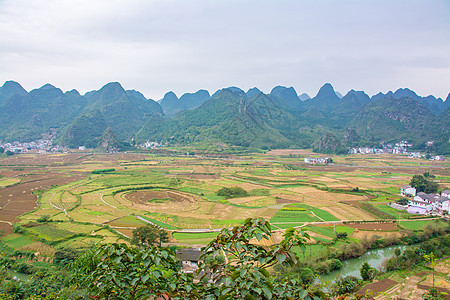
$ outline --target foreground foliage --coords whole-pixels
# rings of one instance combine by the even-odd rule
[[[121,244],[105,245],[92,249],[76,260],[72,267],[77,284],[81,287],[86,287],[90,295],[103,299],[146,299],[151,296],[162,297],[168,299],[316,299],[326,296],[322,292],[310,293],[300,283],[297,279],[286,278],[282,280],[276,279],[268,274],[268,268],[276,264],[294,265],[299,261],[291,248],[295,245],[303,246],[303,241],[309,237],[305,233],[291,229],[286,231],[283,241],[278,245],[270,247],[260,246],[255,242],[270,238],[271,232],[269,223],[262,218],[245,220],[244,225],[222,230],[218,237],[204,248],[203,263],[200,264],[196,281],[194,275],[181,272],[181,267],[176,261],[174,252],[168,249],[163,249],[154,246],[150,248],[140,249]],[[226,259],[215,259],[223,256]]]

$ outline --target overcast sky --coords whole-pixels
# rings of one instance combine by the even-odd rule
[[[0,81],[16,80],[29,90],[51,83],[65,91],[75,88],[81,93],[96,89],[111,81],[119,81],[125,89],[140,90],[147,98],[160,99],[170,89],[178,95],[203,89],[213,92],[223,87],[237,86],[245,90],[255,86],[267,93],[276,85],[293,86],[299,94],[305,92],[313,97],[324,83],[329,82],[343,95],[351,89],[363,90],[370,95],[403,87],[411,88],[423,96],[431,94],[445,99],[450,91],[450,0],[357,0],[353,1],[317,0],[238,1],[162,0],[0,0]]]

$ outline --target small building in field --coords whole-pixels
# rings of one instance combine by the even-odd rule
[[[416,188],[413,187],[409,185],[401,187],[401,193],[399,193],[403,196],[416,196]]]
[[[333,159],[330,157],[323,157],[319,158],[309,157],[305,157],[304,160],[305,163],[314,164],[324,164],[333,163]]]
[[[177,260],[181,261],[182,265],[182,271],[186,273],[193,273],[198,269],[198,265],[201,261],[200,257],[203,253],[200,248],[184,248],[186,249],[182,249],[176,250],[176,256]]]

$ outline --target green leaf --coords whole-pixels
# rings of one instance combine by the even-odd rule
[[[279,262],[282,263],[286,260],[286,256],[282,254],[278,253],[280,254],[276,254],[276,257]]]
[[[134,286],[139,279],[140,278],[135,278],[131,281],[131,285]]]
[[[148,280],[150,276],[147,274],[143,275],[141,278],[143,283],[144,283]]]
[[[270,299],[272,298],[272,293],[268,288],[264,287],[262,287],[262,289],[267,298]]]
[[[240,277],[242,278],[246,275],[247,271],[247,269],[243,268],[240,270]]]

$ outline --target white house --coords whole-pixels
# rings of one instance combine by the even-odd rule
[[[445,197],[450,199],[450,190],[445,190],[441,192],[441,197]]]
[[[412,187],[409,185],[401,187],[401,195],[404,196],[416,196],[416,188]]]
[[[329,157],[321,158],[306,157],[305,159],[304,157],[304,161],[305,163],[320,164],[324,164],[333,163],[333,159]]]
[[[409,200],[408,207],[408,211],[409,213],[418,214],[423,214],[430,213],[434,208],[434,203],[439,196],[439,195],[432,194],[428,194],[421,192],[419,192],[413,199]]]
[[[434,208],[440,213],[445,213],[443,212],[450,213],[450,199],[445,197],[438,197],[434,203]]]

